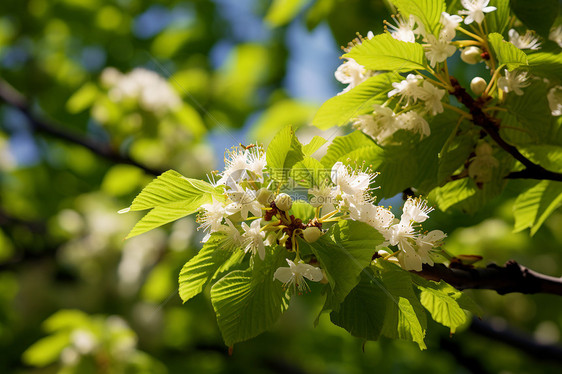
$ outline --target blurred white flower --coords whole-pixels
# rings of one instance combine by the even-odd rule
[[[393,38],[404,42],[415,43],[415,35],[414,28],[416,23],[413,15],[410,15],[406,21],[401,15],[393,16],[392,17],[396,25],[395,26],[385,21],[385,28],[390,29],[390,33]]]
[[[461,0],[461,5],[467,10],[460,10],[458,13],[462,15],[468,15],[463,22],[467,25],[475,21],[479,24],[484,20],[484,13],[488,13],[498,9],[493,6],[487,6],[490,0]]]
[[[289,267],[281,267],[276,270],[274,274],[274,279],[281,281],[286,288],[291,287],[298,290],[300,293],[309,291],[309,288],[306,282],[305,278],[315,282],[320,282],[323,278],[323,273],[320,268],[304,263],[299,263],[295,264],[292,260],[286,259]]]
[[[265,232],[261,231],[261,218],[253,220],[249,227],[245,222],[240,223],[244,231],[242,236],[244,249],[245,253],[250,252],[255,255],[257,252],[261,260],[264,260],[265,256],[265,246],[264,244]]]
[[[562,25],[560,25],[555,28],[551,29],[550,33],[549,34],[549,40],[553,41],[559,45],[562,49]]]
[[[343,64],[338,67],[335,73],[335,76],[338,81],[344,84],[349,84],[346,88],[337,95],[347,92],[358,85],[364,81],[370,76],[367,70],[361,65],[351,58],[347,58],[347,60]]]
[[[528,30],[526,32],[524,35],[520,35],[515,29],[510,29],[508,33],[510,41],[513,45],[520,49],[527,49],[536,50],[540,49],[541,42],[539,41],[539,37],[535,35],[532,31]]]
[[[552,116],[558,116],[562,115],[562,86],[555,86],[548,91],[547,97]]]
[[[497,82],[498,86],[502,90],[507,93],[512,92],[520,96],[523,95],[522,88],[529,86],[531,84],[528,80],[527,72],[520,72],[515,70],[511,72],[504,68],[505,76],[500,77]]]

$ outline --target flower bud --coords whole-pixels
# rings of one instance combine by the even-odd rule
[[[273,192],[269,190],[266,188],[260,188],[257,194],[257,201],[261,204],[265,206],[270,206],[270,204],[273,200],[272,198]]]
[[[292,206],[292,200],[291,198],[288,194],[284,193],[280,193],[275,199],[275,204],[278,209],[282,211],[289,211]]]
[[[307,228],[303,230],[303,236],[305,240],[309,243],[315,242],[323,234],[321,230],[317,227],[311,226],[313,227],[307,227]]]
[[[478,96],[482,94],[485,90],[487,86],[487,82],[482,78],[480,77],[476,77],[474,78],[473,78],[470,84],[470,87],[474,94],[478,95]]]
[[[470,64],[475,64],[481,61],[482,59],[481,55],[483,51],[479,48],[475,46],[470,46],[462,50],[461,54],[461,58],[465,63]]]

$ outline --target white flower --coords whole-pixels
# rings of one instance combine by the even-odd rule
[[[215,184],[220,185],[225,185],[235,189],[235,185],[243,180],[252,179],[256,176],[258,181],[263,181],[263,171],[266,165],[266,157],[265,153],[261,147],[255,147],[248,149],[242,149],[239,147],[235,147],[235,148],[226,152],[225,163],[225,169],[221,174],[221,179]]]
[[[422,90],[419,98],[425,102],[425,106],[429,113],[433,115],[443,112],[442,99],[446,92],[445,90],[437,88],[436,86],[432,84],[428,81],[423,82]]]
[[[555,86],[548,91],[547,97],[552,116],[558,116],[562,115],[562,86]]]
[[[321,186],[320,187],[316,186],[308,190],[308,193],[313,196],[309,202],[314,208],[322,206],[327,207],[333,207],[334,202],[335,204],[335,199],[338,193],[337,188],[330,186]]]
[[[413,270],[420,271],[422,268],[422,261],[420,257],[417,253],[413,245],[413,243],[416,237],[416,232],[410,223],[406,223],[402,221],[393,225],[383,234],[390,244],[396,246],[401,250],[397,257],[402,267],[407,270]]]
[[[391,97],[397,94],[401,95],[402,98],[406,98],[406,103],[403,105],[405,106],[409,105],[411,101],[414,102],[419,98],[420,90],[419,83],[424,79],[419,75],[409,74],[405,79],[400,82],[396,82],[392,83],[393,89],[388,93],[388,97]]]
[[[413,221],[419,223],[423,222],[429,218],[429,213],[435,209],[427,206],[427,201],[420,198],[413,198],[409,197],[405,203],[403,208],[403,212],[401,218],[402,221],[407,222]]]
[[[447,40],[441,38],[437,39],[435,36],[430,34],[431,35],[427,35],[427,40],[428,44],[423,44],[426,56],[430,61],[430,66],[435,66],[436,63],[445,61],[448,57],[452,56],[456,50],[456,47]]]
[[[415,133],[420,133],[420,140],[425,136],[430,136],[430,128],[428,122],[419,114],[416,111],[412,110],[401,114],[396,117],[397,123],[399,128],[411,131]]]
[[[374,205],[370,203],[364,204],[359,207],[356,212],[354,212],[355,217],[351,217],[352,219],[366,223],[373,227],[382,233],[386,231],[394,222],[395,218],[394,214],[389,210],[383,207]]]
[[[235,189],[232,191],[228,191],[227,194],[232,202],[226,206],[225,211],[227,215],[231,215],[240,212],[243,220],[247,219],[250,212],[256,217],[262,217],[262,206],[257,199],[255,190],[245,189],[235,184]]]
[[[240,223],[244,232],[242,235],[244,249],[245,253],[250,252],[253,254],[257,253],[262,261],[265,257],[265,246],[264,244],[265,232],[261,231],[261,218],[253,220],[249,227],[245,222]]]
[[[390,108],[375,104],[374,107],[373,115],[361,115],[353,120],[353,126],[373,138],[380,144],[384,144],[387,139],[398,130],[395,120],[395,114]]]
[[[513,71],[510,72],[506,69],[504,69],[505,73],[505,77],[500,77],[497,82],[499,88],[506,92],[515,92],[518,96],[523,95],[522,88],[529,86],[531,84],[527,80],[527,72],[523,72]]]
[[[305,278],[315,282],[320,282],[323,278],[323,273],[321,269],[317,267],[308,264],[300,263],[295,264],[292,260],[286,259],[289,267],[281,267],[276,270],[274,274],[274,279],[281,281],[286,288],[291,287],[292,286],[294,290],[298,289],[299,293],[306,292],[310,290],[306,282]]]
[[[96,337],[89,331],[81,329],[75,329],[71,334],[70,339],[72,343],[76,349],[79,353],[85,355],[93,352],[98,344]]]
[[[239,231],[234,225],[231,221],[230,219],[226,218],[225,221],[227,225],[222,225],[220,226],[218,231],[225,233],[229,245],[240,246],[242,245],[242,237]]]
[[[390,29],[390,33],[393,38],[404,42],[415,43],[415,34],[413,30],[416,22],[412,14],[406,21],[401,15],[395,16],[393,15],[394,22],[396,23],[396,26],[392,25],[389,23],[385,22],[385,28]]]
[[[349,84],[344,90],[339,93],[340,94],[347,92],[361,83],[366,80],[369,76],[368,71],[361,65],[351,58],[348,58],[343,64],[338,67],[335,73],[335,76],[337,80],[344,84]]]
[[[450,41],[454,38],[456,33],[456,29],[462,21],[462,17],[455,15],[451,15],[446,12],[442,12],[440,22],[443,26],[440,35],[444,39]]]
[[[465,24],[469,24],[475,21],[479,24],[483,21],[484,17],[484,13],[488,13],[498,9],[493,6],[487,6],[490,0],[461,0],[461,5],[467,10],[462,10],[457,13],[463,15],[467,15],[464,21]]]
[[[423,263],[426,263],[432,266],[434,265],[434,262],[430,255],[430,251],[435,247],[439,245],[442,240],[447,236],[445,233],[440,230],[434,230],[425,235],[421,235],[416,238],[417,252],[421,259]]]
[[[376,174],[367,173],[362,171],[353,171],[350,173],[348,167],[344,166],[342,162],[337,162],[332,166],[331,176],[333,183],[336,184],[341,194],[342,200],[342,204],[348,206],[351,204],[360,204],[371,199],[369,193],[369,186],[374,181]]]
[[[540,44],[539,38],[531,31],[528,29],[524,35],[520,35],[515,29],[510,29],[508,33],[511,43],[515,46],[520,49],[527,49],[536,50],[540,49]]]
[[[553,41],[559,45],[562,49],[562,25],[560,25],[557,27],[552,29],[549,34],[549,39]]]
[[[226,210],[225,203],[219,201],[215,201],[213,197],[213,202],[209,204],[203,204],[200,208],[204,210],[199,214],[197,221],[201,224],[197,230],[202,229],[207,233],[202,241],[205,242],[207,241],[212,233],[219,230],[222,224],[222,219],[227,215]]]

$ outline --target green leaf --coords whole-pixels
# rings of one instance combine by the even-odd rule
[[[541,145],[531,145],[524,147],[518,147],[521,153],[532,161],[540,165],[546,169],[551,171],[558,172],[562,172],[562,146],[556,145],[543,144]]]
[[[358,284],[361,271],[370,264],[373,255],[377,246],[383,242],[383,237],[376,229],[364,223],[355,221],[340,221],[329,229],[327,233],[322,236],[316,242],[307,243],[303,240],[299,240],[299,245],[304,247],[315,255],[325,272],[330,285],[331,293],[324,310],[331,309],[336,311],[349,292]]]
[[[360,131],[355,131],[353,133],[335,138],[328,148],[326,155],[321,160],[322,164],[328,169],[331,169],[334,164],[338,161],[346,163],[348,159],[354,160],[363,159],[371,159],[381,152],[382,152],[381,148]]]
[[[295,182],[304,187],[309,188],[324,185],[326,178],[330,178],[329,172],[320,161],[310,157],[306,157],[302,160],[294,165],[291,171],[291,176]]]
[[[286,260],[287,252],[284,248],[278,246],[274,248],[267,247],[265,261],[257,260],[253,262],[253,269],[233,271],[222,278],[212,287],[211,292],[212,304],[217,316],[218,325],[226,345],[231,346],[237,343],[254,337],[271,327],[288,307],[288,295],[281,282],[274,280],[273,275],[278,268],[287,266]]]
[[[66,107],[69,113],[75,114],[84,110],[93,105],[97,98],[99,93],[98,87],[92,82],[89,82],[85,84],[69,98],[66,104]]]
[[[418,287],[421,291],[420,300],[423,306],[428,310],[435,321],[445,326],[450,328],[451,334],[455,333],[457,328],[468,322],[468,317],[459,304],[457,300],[461,298],[463,294],[442,280],[438,283],[431,281],[427,281],[422,284],[418,284]]]
[[[348,294],[338,310],[331,312],[330,318],[333,323],[345,329],[354,336],[365,339],[372,340],[377,340],[382,330],[386,309],[386,304],[390,299],[383,288],[382,282],[376,278],[374,272],[368,268],[362,272],[360,281],[356,287]]]
[[[302,146],[296,137],[293,130],[290,126],[287,126],[276,135],[270,143],[266,152],[266,159],[268,168],[272,171],[272,178],[282,184],[288,177],[288,173],[294,164],[304,159],[304,155],[302,151]]]
[[[187,178],[173,170],[169,170],[158,177],[144,188],[138,196],[134,200],[129,210],[132,211],[144,210],[156,207],[163,207],[189,210],[193,208],[198,207],[202,204],[202,200],[207,202],[211,195],[217,196],[220,195],[219,189],[206,182],[199,180]]]
[[[490,32],[495,32],[501,34],[503,34],[510,20],[510,10],[509,6],[510,0],[491,0],[487,6],[493,6],[497,8],[496,10],[485,14],[485,20],[487,28]]]
[[[163,206],[156,207],[151,210],[137,222],[133,228],[126,237],[125,240],[139,235],[166,224],[177,220],[191,214],[197,212],[202,204],[211,203],[211,197],[208,195],[204,195],[201,199],[197,200],[197,205],[189,209]]]
[[[439,163],[438,180],[443,183],[448,178],[456,171],[465,164],[476,145],[476,142],[473,135],[467,133],[457,136],[448,144],[447,149],[440,153],[439,158]]]
[[[393,73],[384,73],[369,78],[356,87],[349,91],[340,95],[333,97],[325,102],[316,114],[312,122],[313,125],[321,129],[327,129],[336,126],[343,126],[350,122],[352,118],[373,111],[373,104],[381,104],[388,99],[387,94],[392,88],[392,83],[402,80],[400,75]]]
[[[535,234],[549,215],[562,205],[562,182],[547,181],[545,180],[536,184],[518,196],[515,202],[514,207],[515,227],[513,232],[518,232],[530,227],[531,229],[531,236]]]
[[[548,78],[558,82],[560,82],[562,78],[562,54],[558,52],[554,53],[548,52],[538,52],[527,55],[529,65],[526,69],[533,74]]]
[[[199,253],[187,262],[183,267],[179,276],[179,294],[184,303],[185,302],[200,293],[216,274],[229,265],[241,261],[244,256],[244,251],[231,245],[228,245],[227,236],[221,233],[213,233],[209,239],[203,246]]]
[[[495,55],[498,60],[500,65],[504,63],[509,71],[511,71],[521,66],[528,64],[526,54],[518,48],[511,43],[504,40],[501,34],[495,33],[490,33],[488,36],[488,40],[493,49]]]
[[[104,177],[101,187],[102,190],[113,196],[122,196],[133,192],[145,177],[143,170],[137,167],[130,165],[119,164],[110,168]]]
[[[449,182],[443,186],[433,190],[429,196],[429,200],[436,202],[440,210],[444,211],[476,194],[476,188],[472,179],[468,178],[461,179]]]
[[[275,27],[284,25],[290,22],[309,1],[310,0],[274,0],[270,6],[265,17],[265,21]]]
[[[90,319],[88,315],[82,311],[74,309],[64,309],[58,311],[54,314],[44,321],[43,326],[44,330],[51,333],[63,330],[69,330],[81,327],[90,324]]]
[[[304,222],[308,222],[309,220],[314,218],[315,214],[315,210],[308,202],[298,200],[293,202],[291,209],[289,210],[289,214],[301,219]]]
[[[426,316],[422,306],[415,294],[412,287],[413,283],[409,273],[397,266],[386,261],[378,261],[377,264],[382,270],[382,279],[383,285],[392,299],[386,303],[385,317],[382,334],[392,339],[399,339],[417,342],[421,350],[426,348],[424,341],[426,325]]]
[[[343,58],[352,58],[358,63],[371,70],[376,70],[402,72],[406,72],[414,70],[426,70],[427,62],[423,48],[420,44],[404,42],[393,38],[389,33],[384,33],[375,36],[371,39],[365,40],[359,45],[354,46],[351,51],[343,55]]]
[[[326,140],[320,136],[314,136],[308,144],[304,145],[302,149],[305,156],[311,156],[321,147],[326,143]]]
[[[551,28],[559,13],[559,0],[544,0],[533,2],[535,1],[523,0],[511,0],[510,3],[512,10],[519,19],[530,29],[534,30],[546,39],[548,36]]]
[[[68,333],[59,333],[45,337],[39,340],[29,347],[22,355],[22,360],[25,364],[37,367],[43,367],[58,361],[58,360],[63,349],[70,344],[70,338]]]
[[[400,14],[406,18],[410,15],[416,16],[422,23],[427,31],[438,37],[441,26],[440,21],[441,14],[445,11],[445,0],[391,0],[390,2],[394,4],[398,9]]]

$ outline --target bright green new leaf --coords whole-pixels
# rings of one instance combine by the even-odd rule
[[[501,34],[503,34],[509,22],[511,16],[509,4],[511,0],[491,0],[488,5],[496,7],[496,10],[485,14],[485,20],[488,32],[495,32]]]
[[[98,97],[99,93],[100,93],[98,88],[93,82],[89,82],[85,84],[69,98],[66,104],[66,107],[69,112],[74,114],[82,111],[92,106]]]
[[[365,40],[359,45],[354,46],[349,52],[343,55],[344,58],[352,58],[358,63],[371,70],[376,70],[402,72],[406,72],[414,70],[425,70],[427,65],[427,60],[422,46],[417,43],[411,43],[405,42],[395,39],[388,33],[384,33],[375,36],[371,39]]]
[[[38,367],[43,367],[53,363],[59,360],[62,350],[70,344],[70,335],[66,332],[62,332],[42,338],[29,347],[23,354],[22,357],[23,362],[28,365]]]
[[[320,136],[314,136],[308,144],[304,145],[302,149],[305,156],[311,156],[321,147],[326,143],[326,140]]]
[[[213,307],[216,313],[219,327],[226,345],[231,346],[237,343],[254,337],[271,327],[288,307],[288,295],[281,282],[274,279],[273,274],[280,267],[287,267],[286,258],[287,250],[279,246],[274,248],[267,247],[265,260],[256,259],[251,269],[234,271],[219,280],[211,289],[211,296]]]
[[[394,4],[397,7],[400,14],[405,17],[412,15],[416,16],[421,22],[427,31],[438,37],[441,26],[440,21],[441,14],[445,11],[445,0],[391,0],[390,2]]]
[[[265,21],[269,23],[273,26],[282,26],[290,22],[309,1],[310,0],[274,0],[272,4],[271,4],[265,17]]]
[[[323,104],[316,114],[312,122],[313,125],[321,129],[327,129],[336,126],[343,126],[350,122],[353,117],[373,111],[373,104],[381,104],[388,99],[387,94],[392,88],[392,83],[398,82],[403,78],[399,75],[394,73],[384,73],[369,78],[356,87],[349,91],[331,98]]]
[[[270,143],[266,152],[266,159],[268,168],[272,171],[272,178],[282,184],[288,177],[289,170],[299,161],[303,160],[304,156],[301,144],[296,137],[293,130],[290,126],[287,126],[276,135]]]
[[[329,169],[338,161],[346,163],[348,159],[355,160],[371,159],[382,152],[381,148],[360,131],[355,131],[353,133],[335,138],[328,148],[326,155],[321,160],[322,164]]]
[[[417,342],[421,350],[426,348],[424,341],[426,325],[426,317],[423,307],[413,291],[410,273],[393,264],[386,261],[377,261],[378,265],[382,270],[382,282],[384,287],[390,296],[391,300],[386,303],[386,308],[385,317],[382,334],[392,339],[399,339]]]
[[[210,195],[203,195],[201,199],[198,199],[196,205],[195,204],[191,207],[187,209],[183,208],[160,206],[156,207],[151,210],[136,223],[125,239],[128,239],[139,235],[166,224],[177,220],[191,214],[197,212],[202,204],[212,203]]]
[[[428,310],[435,321],[445,326],[450,328],[451,334],[455,333],[457,328],[465,324],[468,320],[467,316],[457,301],[462,295],[462,293],[443,281],[437,282],[429,281],[417,286],[421,291],[420,300],[423,306]]]
[[[533,74],[548,78],[559,82],[559,84],[562,79],[562,53],[540,52],[528,54],[527,58],[529,65],[526,69]]]
[[[218,232],[212,234],[208,241],[204,245],[197,255],[190,259],[183,267],[179,276],[179,295],[184,302],[199,294],[218,272],[232,264],[239,262],[244,256],[244,251],[241,249],[228,244],[226,235]]]
[[[358,284],[361,271],[370,264],[373,255],[377,246],[383,242],[383,237],[376,229],[364,223],[355,221],[340,221],[333,226],[321,238],[310,244],[300,239],[299,244],[314,254],[320,263],[322,268],[326,273],[330,286],[331,293],[328,300],[330,305],[326,305],[324,309],[337,310],[349,292]]]
[[[496,33],[492,33],[488,35],[488,40],[500,65],[504,63],[509,71],[510,71],[524,65],[528,65],[527,56],[525,53],[511,43],[504,40],[501,34]]]
[[[354,336],[369,340],[377,340],[381,332],[384,321],[386,309],[386,305],[391,299],[385,292],[381,281],[377,278],[372,270],[368,268],[361,273],[361,279],[359,283],[346,297],[338,311],[334,311],[330,313],[330,320],[335,324],[345,329]]]
[[[141,192],[134,200],[129,210],[132,211],[144,210],[156,207],[163,207],[189,210],[198,207],[202,204],[201,200],[207,201],[211,195],[219,196],[221,192],[210,184],[201,180],[186,178],[179,173],[173,170],[169,170],[161,175],[145,187]]]
[[[326,170],[321,162],[311,157],[306,157],[301,161],[300,161],[294,165],[291,174],[291,176],[295,182],[302,186],[309,188],[316,186],[322,186],[325,182],[324,178],[329,178],[330,176],[326,171]]]
[[[515,223],[514,232],[518,232],[530,227],[531,229],[531,236],[535,234],[549,215],[562,205],[562,182],[543,180],[519,195],[515,201],[514,210]]]

